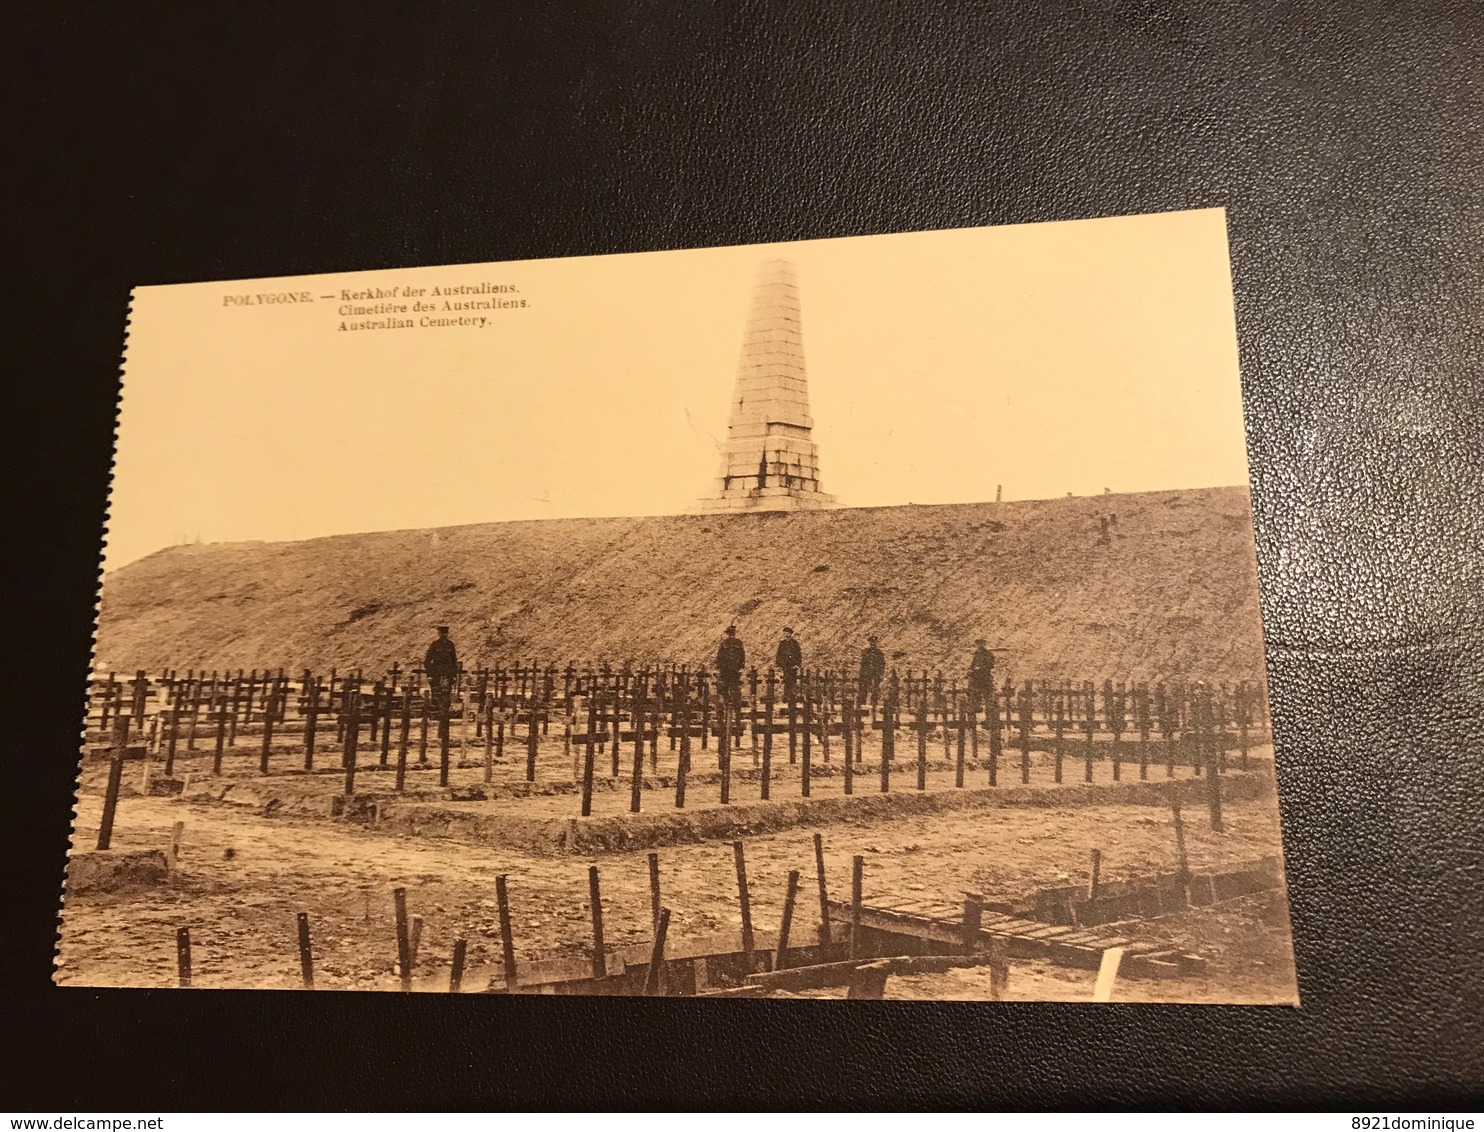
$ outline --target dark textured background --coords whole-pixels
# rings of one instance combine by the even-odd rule
[[[4,22],[5,230],[10,393],[39,393],[22,426],[21,514],[6,543],[9,652],[24,668],[7,730],[4,915],[3,1104],[49,1109],[646,1104],[1405,1103],[1484,1092],[1484,732],[1481,223],[1484,11],[1476,4],[1221,0],[1164,6],[1142,1],[629,3],[298,6],[212,14],[190,5],[10,7]],[[1229,214],[1302,1009],[644,1002],[228,993],[59,992],[48,985],[128,288],[137,284],[640,250],[1070,218],[1219,205]]]

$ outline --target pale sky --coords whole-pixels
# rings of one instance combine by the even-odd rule
[[[134,293],[105,562],[110,570],[179,541],[290,540],[353,532],[540,518],[665,514],[691,510],[713,487],[754,276],[761,262],[779,256],[795,263],[800,290],[804,346],[823,488],[846,506],[966,502],[1055,496],[1246,484],[1247,470],[1224,212],[1205,210],[1160,215],[694,250],[138,288]],[[527,307],[457,312],[488,319],[487,326],[339,332],[340,290],[487,284],[518,288],[498,297]],[[312,303],[226,306],[228,296],[307,291]],[[441,309],[396,318],[451,317]]]

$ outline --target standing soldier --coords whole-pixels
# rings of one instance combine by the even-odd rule
[[[717,674],[718,690],[734,709],[740,702],[740,685],[742,673],[745,666],[745,652],[743,644],[737,637],[735,625],[729,625],[717,653],[715,664]]]
[[[861,653],[859,672],[859,700],[864,703],[868,697],[874,701],[879,697],[880,686],[885,672],[885,654],[878,648],[878,639],[875,635],[868,637],[868,648]]]
[[[976,719],[979,707],[982,703],[987,707],[994,704],[995,689],[994,676],[994,655],[988,648],[986,639],[980,637],[976,642],[976,650],[971,661],[967,676],[968,691],[971,711]]]
[[[795,699],[798,676],[802,667],[802,654],[800,645],[793,637],[792,628],[786,627],[782,630],[783,636],[778,645],[775,656],[775,662],[782,675],[785,699],[792,703]]]
[[[441,624],[437,627],[438,637],[428,648],[424,660],[424,670],[428,678],[435,704],[441,709],[448,705],[458,672],[458,660],[455,646],[449,636],[449,627]]]

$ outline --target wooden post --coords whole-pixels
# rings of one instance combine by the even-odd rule
[[[844,744],[843,783],[844,794],[853,795],[855,753],[853,749],[853,739],[855,735],[859,709],[858,702],[847,693],[844,703],[845,709],[842,721],[842,732]]]
[[[889,692],[882,705],[881,716],[881,751],[880,774],[880,792],[887,793],[890,789],[890,766],[894,753],[894,737],[896,704],[894,696]]]
[[[662,676],[657,675],[656,695],[650,706],[650,729],[647,733],[649,738],[650,772],[657,776],[659,771],[658,754],[658,745],[661,723],[665,713],[665,689]]]
[[[177,930],[177,957],[178,983],[181,988],[190,988],[192,984],[192,963],[190,933],[188,927],[182,927]]]
[[[977,948],[982,922],[982,916],[984,899],[982,894],[974,892],[967,892],[964,897],[961,930],[961,946],[964,954],[972,954]]]
[[[590,905],[593,941],[592,971],[594,979],[600,979],[606,977],[606,953],[605,949],[599,871],[598,866],[592,864],[589,868]]]
[[[429,735],[430,705],[429,698],[425,691],[419,694],[419,738],[418,761],[419,765],[426,766]]]
[[[799,684],[803,674],[796,672],[791,682],[785,672],[785,690],[787,713],[787,726],[789,761],[791,765],[797,763],[798,751],[798,702]]]
[[[345,692],[346,700],[345,724],[346,728],[343,755],[345,774],[344,792],[347,797],[354,793],[359,728],[359,690],[348,687]]]
[[[228,715],[224,704],[219,704],[214,715],[217,724],[215,736],[215,743],[213,759],[213,775],[220,776],[222,772],[223,755],[225,746]]]
[[[304,735],[304,770],[313,771],[313,765],[319,705],[319,688],[318,681],[306,668],[305,673],[303,690],[305,710]]]
[[[1088,897],[1089,902],[1095,901],[1098,897],[1100,875],[1101,849],[1093,848],[1091,852],[1091,864]]]
[[[834,710],[834,684],[831,675],[827,673],[823,676],[822,693],[818,706],[821,710],[820,729],[820,746],[822,760],[827,763],[830,761],[830,734]]]
[[[528,701],[526,782],[535,782],[540,734],[538,720],[538,701],[533,695]]]
[[[1149,713],[1149,698],[1147,684],[1140,682],[1135,684],[1133,689],[1135,722],[1140,735],[1140,751],[1139,774],[1141,780],[1148,780],[1149,748],[1151,724]]]
[[[955,788],[963,788],[965,779],[966,743],[966,723],[971,725],[977,736],[977,709],[973,710],[974,719],[966,720],[963,711],[963,703],[955,690],[952,695],[954,721],[957,733],[955,779]],[[972,708],[972,699],[969,704]]]
[[[415,915],[411,917],[409,939],[409,966],[415,969],[418,960],[423,924],[422,916]]]
[[[467,941],[461,938],[455,941],[451,963],[449,992],[454,993],[460,993],[466,959],[467,947]]]
[[[1086,701],[1087,705],[1087,716],[1084,723],[1086,734],[1085,763],[1085,782],[1093,782],[1094,754],[1095,708],[1089,695]]]
[[[860,934],[863,893],[863,856],[857,855],[853,857],[852,868],[851,922],[850,926],[849,957],[853,959],[862,957]]]
[[[490,693],[482,698],[482,713],[484,779],[485,783],[492,783],[494,754],[494,735],[496,708],[495,697]]]
[[[936,674],[934,682],[934,705],[942,731],[944,747],[944,762],[952,762],[952,739],[949,727],[950,714],[948,697],[945,692],[943,676],[940,669]]]
[[[1063,779],[1063,751],[1066,708],[1066,701],[1064,695],[1058,693],[1053,710],[1054,714],[1054,782],[1061,785]]]
[[[577,720],[576,709],[573,703],[569,700],[564,702],[563,737],[563,765],[570,759],[572,779],[580,784],[581,778],[581,763],[574,747],[573,737],[575,724]],[[485,762],[488,766],[488,757]]]
[[[985,698],[986,716],[986,726],[988,733],[988,752],[991,786],[997,785],[997,765],[1002,752],[1002,742],[999,698],[991,685]],[[1005,708],[1005,724],[1007,730],[1010,722],[1010,705],[1007,697]],[[977,737],[977,725],[974,733]]]
[[[1021,754],[1021,784],[1028,784],[1030,779],[1030,759],[1031,729],[1033,725],[1033,689],[1030,681],[1026,681],[1021,693],[1019,717],[1019,742]]]
[[[820,912],[819,932],[821,946],[828,948],[832,941],[832,937],[822,839],[822,835],[816,832],[813,836],[815,854]]]
[[[300,911],[297,916],[297,929],[302,981],[304,989],[310,990],[314,989],[313,960],[308,913]]]
[[[595,691],[590,691],[587,699],[588,721],[583,767],[581,802],[581,816],[586,817],[590,816],[592,811],[593,783],[597,742],[597,727],[599,707]]]
[[[494,747],[493,759],[502,761],[505,738],[506,719],[505,714],[506,704],[504,692],[505,675],[502,670],[500,677],[500,685],[501,691],[497,702],[492,702],[492,711],[496,712],[498,716],[495,726]]]
[[[988,782],[991,787],[997,786],[998,763],[1001,752],[1001,745],[998,697],[992,688],[985,698],[986,722],[989,737],[988,748]],[[978,754],[978,736],[977,713],[971,702],[971,714],[974,725],[971,735],[974,746],[973,755],[977,760]]]
[[[726,694],[717,697],[717,713],[720,726],[718,742],[718,756],[720,775],[720,801],[724,806],[730,802],[731,723],[730,716],[731,705]]]
[[[800,768],[801,772],[801,797],[809,797],[811,785],[811,740],[812,714],[811,707],[812,691],[810,678],[806,675],[800,675],[802,698],[802,735]]]
[[[711,694],[706,686],[706,669],[701,669],[696,675],[696,692],[700,697],[700,748],[703,752],[711,743]]]
[[[611,733],[612,745],[610,778],[617,779],[620,773],[621,751],[620,747],[621,739],[620,707],[622,700],[622,691],[615,680],[612,703]]]
[[[655,922],[653,942],[648,969],[646,975],[644,992],[646,996],[657,996],[660,992],[661,980],[664,964],[665,943],[671,914],[669,908],[661,908]]]
[[[439,786],[447,786],[449,781],[450,759],[450,722],[451,700],[449,692],[445,689],[438,697],[438,736],[440,749]]]
[[[230,698],[226,701],[230,706],[228,725],[227,746],[235,748],[239,713],[241,708],[241,669],[232,687]]]
[[[121,784],[126,749],[123,745],[122,735],[127,732],[127,717],[122,717],[123,727],[115,727],[115,745],[112,752],[96,849],[104,851],[110,848],[116,810]]]
[[[399,729],[397,763],[397,790],[401,791],[404,786],[411,731],[411,688],[405,688],[400,695]]]
[[[252,715],[254,698],[258,682],[258,675],[257,670],[253,669],[250,674],[243,713],[243,725],[250,725]],[[266,685],[266,672],[264,684]]]
[[[190,689],[190,713],[187,731],[186,749],[193,752],[196,748],[197,727],[202,695],[203,675],[192,682]]]
[[[400,715],[400,733],[395,770],[395,791],[401,793],[405,789],[410,731],[410,709],[407,696],[404,692],[402,709]],[[390,730],[390,714],[388,713],[387,722],[384,734]]]
[[[644,706],[642,693],[637,693],[633,702],[632,717],[632,725],[634,729],[634,741],[632,763],[630,809],[631,813],[641,812],[644,768],[644,746],[643,742]]]
[[[750,910],[750,901],[746,873],[743,843],[739,840],[733,843],[738,890],[739,905],[741,916],[741,940],[745,966],[749,974],[755,971],[753,931]]]
[[[679,724],[680,734],[678,748],[675,793],[675,805],[677,809],[684,809],[686,789],[686,778],[690,768],[691,746],[691,714],[688,683],[688,677],[683,670],[679,678]]]
[[[179,860],[185,822],[177,820],[173,825],[169,853],[170,864],[173,869]]]
[[[754,665],[749,670],[749,721],[750,743],[753,753],[754,766],[758,766],[758,751],[759,743],[757,723],[759,677],[757,669]]]
[[[781,969],[787,966],[787,955],[794,910],[801,875],[796,869],[789,872],[784,906],[779,931],[775,956],[774,969]]]
[[[922,693],[918,698],[917,707],[916,729],[918,738],[917,745],[917,789],[921,791],[926,790],[927,739],[927,701],[925,685]]]
[[[1172,738],[1173,724],[1165,683],[1159,681],[1154,688],[1154,721],[1160,733],[1166,756],[1166,769],[1167,777],[1173,777],[1175,758]]]
[[[658,852],[649,852],[647,856],[648,871],[651,903],[651,918],[652,922],[657,919],[661,906],[661,894]]]
[[[411,967],[411,945],[407,913],[405,888],[397,887],[393,891],[395,912],[396,938],[398,953],[398,966],[402,991],[410,991],[412,982]]]
[[[385,768],[389,765],[392,698],[392,694],[381,681],[377,681],[374,694],[375,716],[379,723],[379,766]],[[377,729],[373,724],[373,738]]]
[[[168,731],[166,743],[166,757],[163,772],[166,778],[172,778],[177,745],[179,727],[180,709],[178,703],[169,709],[168,716]],[[1244,732],[1243,747],[1245,770],[1245,729]]]
[[[502,955],[505,983],[508,989],[516,986],[516,965],[506,882],[507,878],[505,874],[496,876],[496,891],[502,946]]]

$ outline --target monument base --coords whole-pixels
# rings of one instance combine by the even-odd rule
[[[700,508],[703,512],[761,512],[827,509],[836,506],[835,496],[815,490],[780,486],[731,492],[701,501]]]

